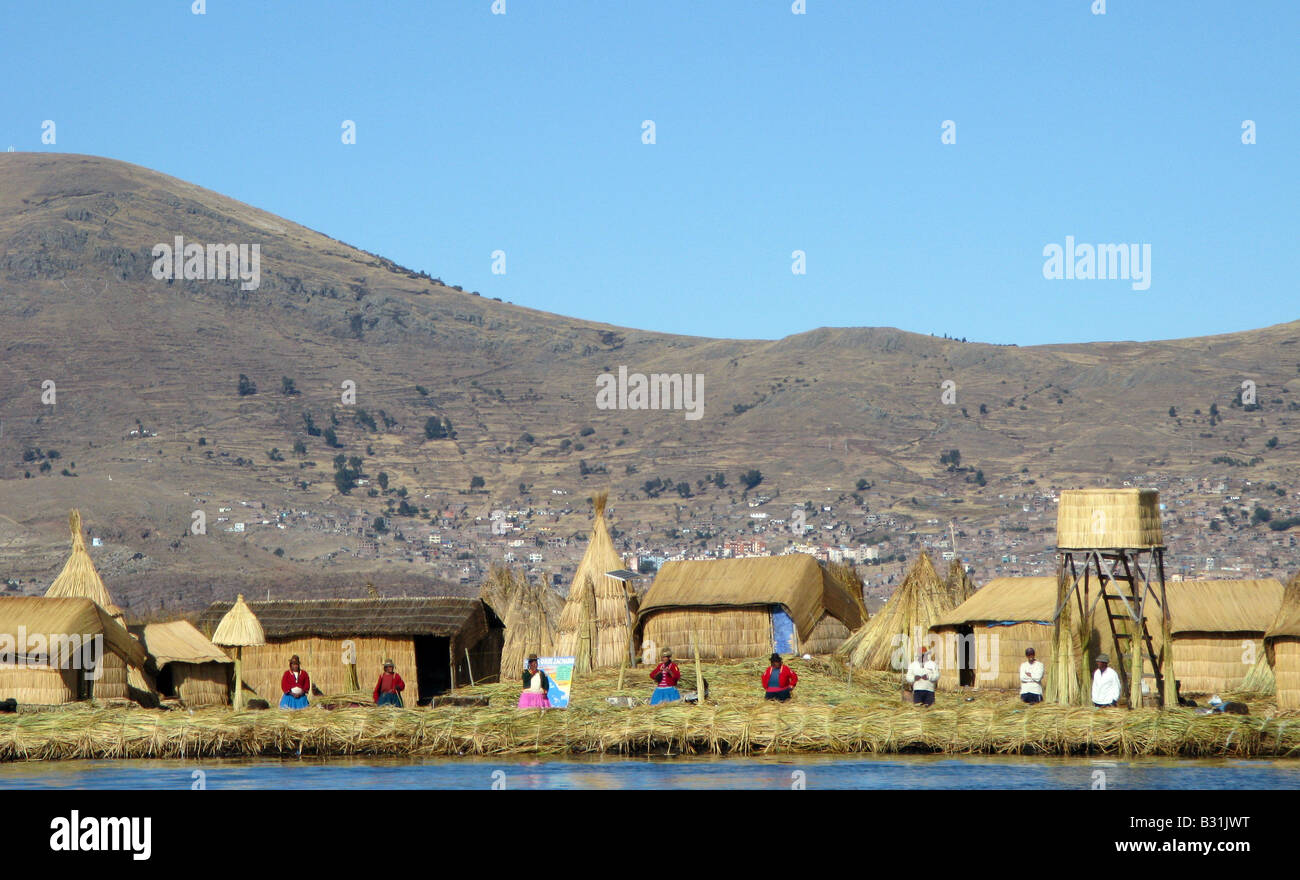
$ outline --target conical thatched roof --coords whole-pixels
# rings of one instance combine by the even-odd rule
[[[954,557],[949,566],[945,582],[946,586],[955,606],[961,605],[975,593],[975,585],[966,571],[965,565],[959,557]]]
[[[255,615],[244,600],[243,594],[239,594],[234,604],[218,623],[211,640],[215,645],[230,646],[257,646],[266,644],[263,628]]]
[[[925,639],[930,627],[955,606],[948,589],[938,575],[928,554],[923,551],[899,586],[883,608],[862,627],[846,640],[836,652],[854,667],[871,670],[895,670],[900,660],[905,668],[917,646],[917,639]]]
[[[71,553],[64,567],[45,594],[47,598],[88,598],[95,602],[115,617],[120,617],[123,613],[113,602],[103,581],[93,563],[87,550],[82,532],[82,523],[79,511],[74,509],[70,512],[69,521],[71,532]]]
[[[576,571],[559,623],[559,648],[561,655],[575,657],[578,672],[593,668],[620,666],[628,655],[630,634],[635,620],[635,610],[630,601],[624,582],[608,577],[605,573],[623,568],[623,561],[615,548],[607,527],[604,514],[608,492],[600,492],[593,499],[595,518],[588,547]]]

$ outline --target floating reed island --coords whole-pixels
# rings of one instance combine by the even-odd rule
[[[897,675],[855,672],[851,683],[845,666],[818,658],[792,661],[801,678],[794,700],[784,705],[762,701],[758,682],[764,661],[717,661],[703,665],[713,699],[703,704],[613,706],[606,701],[617,692],[618,670],[599,670],[576,678],[572,706],[562,710],[514,709],[519,687],[512,682],[458,689],[457,695],[488,697],[488,707],[443,706],[414,709],[348,705],[358,699],[317,701],[346,707],[282,711],[108,709],[78,704],[59,712],[34,712],[0,717],[0,760],[379,756],[424,758],[449,756],[714,755],[940,753],[958,755],[1102,755],[1122,757],[1300,758],[1300,713],[1276,713],[1267,699],[1252,701],[1253,716],[1201,715],[1186,709],[1103,710],[1051,705],[1026,706],[1003,692],[979,691],[971,702],[962,694],[941,693],[932,709],[902,705]],[[640,669],[624,683],[623,695],[648,697],[650,686]]]

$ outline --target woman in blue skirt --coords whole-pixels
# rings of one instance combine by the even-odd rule
[[[283,696],[278,707],[282,709],[303,709],[309,706],[308,696],[311,687],[309,675],[301,669],[299,655],[293,655],[289,662],[289,668],[282,677],[282,686]]]
[[[652,680],[656,683],[651,699],[651,705],[680,700],[680,694],[676,686],[681,674],[678,666],[673,662],[671,651],[666,648],[662,654],[663,659],[660,664],[656,666],[651,675]]]

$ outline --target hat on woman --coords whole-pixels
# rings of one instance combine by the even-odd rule
[[[526,659],[530,662],[538,660],[538,655],[535,653],[529,653]]]
[[[384,661],[383,666],[388,667],[392,666],[395,667],[394,661],[390,658]]]
[[[672,654],[671,650],[667,649],[663,649],[662,656],[665,658],[671,658]]]

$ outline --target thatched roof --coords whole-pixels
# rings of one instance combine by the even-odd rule
[[[0,637],[6,637],[16,646],[20,627],[24,627],[28,647],[32,647],[32,638],[38,634],[45,637],[64,635],[91,636],[102,635],[104,640],[104,652],[118,655],[132,665],[143,665],[146,659],[145,649],[104,608],[92,600],[84,597],[71,598],[15,597],[0,599]]]
[[[1166,584],[1173,633],[1206,632],[1262,632],[1277,613],[1284,588],[1275,579],[1255,580],[1171,581]],[[964,603],[942,616],[936,624],[940,626],[963,625],[979,622],[1051,622],[1057,600],[1056,577],[1008,577],[993,579]],[[1148,606],[1148,618],[1158,616],[1158,608]]]
[[[218,645],[240,647],[257,647],[265,644],[265,634],[260,622],[245,600],[243,594],[238,594],[235,602],[228,607],[216,620],[210,632],[213,642]]]
[[[231,659],[188,621],[179,620],[168,622],[134,626],[129,629],[142,643],[158,669],[171,662],[200,663],[210,662],[231,663]]]
[[[256,601],[246,604],[260,622],[266,639],[284,639],[313,636],[331,638],[393,637],[427,635],[447,637],[468,632],[471,638],[487,634],[491,622],[500,623],[480,599],[455,597],[370,598]],[[228,602],[216,602],[199,617],[198,628],[205,634],[214,632],[218,622],[233,605]]]
[[[1300,638],[1300,571],[1287,584],[1282,602],[1274,619],[1266,632],[1266,640],[1285,637]]]
[[[1278,614],[1284,591],[1283,585],[1275,579],[1215,580],[1173,581],[1166,584],[1173,633],[1204,632],[1248,632],[1263,633]],[[1148,614],[1159,613],[1149,609]]]
[[[940,617],[932,626],[960,626],[976,623],[999,622],[1036,622],[1051,623],[1057,602],[1057,577],[1002,577],[993,579],[958,606]]]
[[[71,550],[70,555],[64,567],[45,594],[47,598],[84,598],[92,600],[110,612],[120,615],[89,555],[82,532],[82,524],[79,510],[70,511]]]
[[[635,607],[624,582],[607,576],[606,573],[624,568],[623,560],[615,548],[605,520],[607,492],[600,492],[593,497],[594,517],[591,536],[586,550],[576,570],[558,625],[559,650],[563,655],[576,657],[575,668],[580,672],[595,668],[617,666],[628,657],[631,632],[634,624]]]
[[[1092,549],[1145,548],[1163,546],[1158,493],[1155,489],[1094,489],[1062,490],[1058,504],[1057,547],[1063,549]]]
[[[862,618],[858,605],[843,586],[814,557],[804,554],[790,554],[781,556],[667,562],[662,566],[641,604],[640,621],[655,613],[676,608],[784,606],[794,623],[801,639],[807,639],[827,611],[852,630],[862,625]]]

